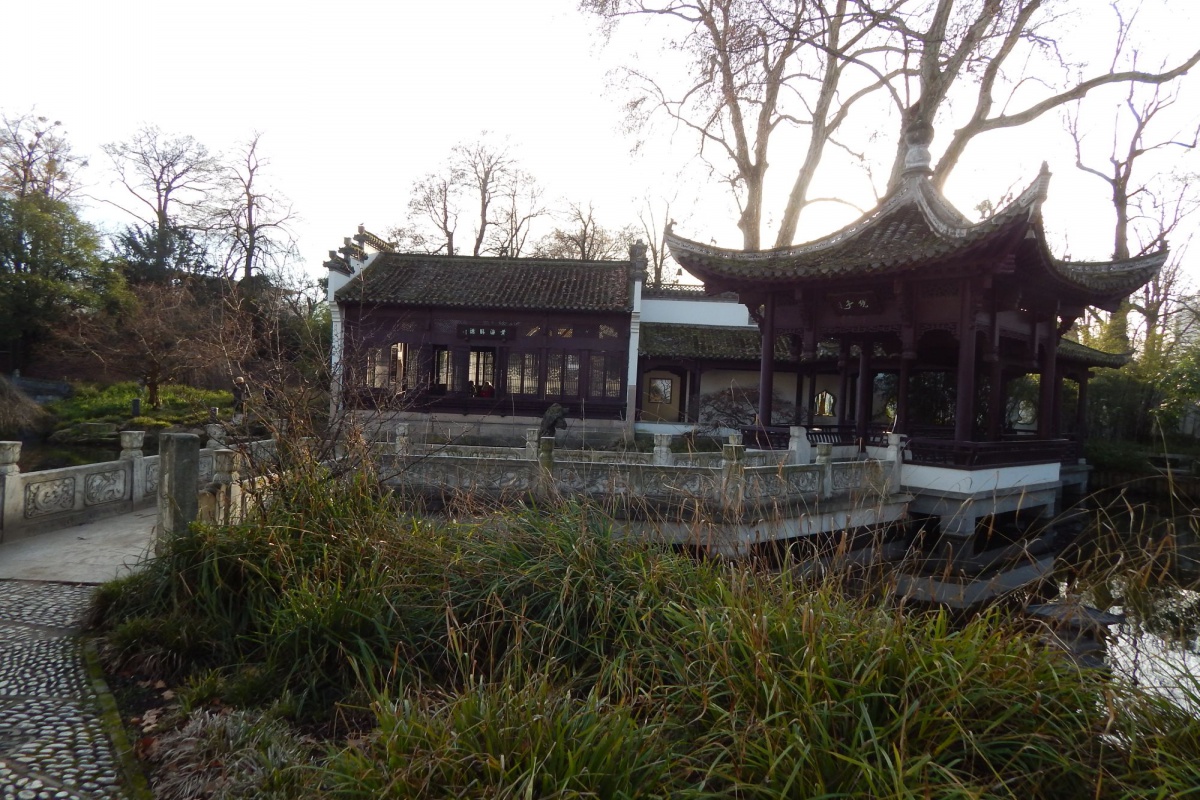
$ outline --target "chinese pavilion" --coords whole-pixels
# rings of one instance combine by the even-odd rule
[[[1074,262],[1053,257],[1047,244],[1040,211],[1050,177],[1045,165],[1033,184],[1005,208],[982,222],[972,223],[950,205],[929,181],[929,128],[910,131],[905,175],[878,207],[844,229],[804,245],[750,252],[710,247],[667,232],[667,241],[676,260],[712,293],[735,292],[758,323],[762,336],[759,421],[769,427],[778,337],[790,335],[799,354],[797,381],[809,388],[798,392],[803,407],[832,415],[863,442],[872,436],[873,421],[887,419],[886,428],[909,436],[914,456],[963,466],[1036,460],[1054,453],[1068,427],[1077,439],[1083,435],[1088,366],[1114,366],[1114,358],[1062,339],[1088,305],[1111,310],[1159,271],[1167,251],[1119,262]],[[1012,400],[1007,390],[1014,377],[1039,375],[1035,430],[1010,430]],[[1075,380],[1079,393],[1072,424],[1062,425],[1062,379]],[[822,374],[836,375],[838,391],[818,397],[818,379]],[[891,390],[889,408],[877,408],[884,382]]]

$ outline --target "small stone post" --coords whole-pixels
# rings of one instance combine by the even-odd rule
[[[404,458],[410,455],[411,449],[410,431],[408,423],[398,423],[395,427],[394,434],[395,438],[394,443],[394,455],[399,458]]]
[[[672,463],[672,455],[670,449],[672,435],[664,433],[655,433],[654,439],[653,463],[658,466],[670,466]]]
[[[722,449],[722,469],[720,505],[728,516],[737,517],[741,515],[744,505],[745,485],[744,466],[745,446],[741,444],[723,444]]]
[[[0,542],[5,539],[4,531],[12,532],[23,518],[23,501],[19,463],[21,441],[2,441],[0,445]]]
[[[219,449],[225,446],[226,434],[223,426],[217,423],[207,423],[204,427],[208,439],[205,445],[206,449]]]
[[[224,525],[240,521],[242,516],[240,508],[235,512],[233,508],[233,486],[238,478],[236,459],[236,451],[229,449],[218,449],[213,452],[214,467],[212,480],[216,503],[214,521]]]
[[[143,451],[144,431],[120,431],[121,450],[119,459],[131,461],[130,470],[131,482],[130,501],[136,504],[145,497],[145,469]]]
[[[806,465],[812,462],[812,447],[807,436],[807,429],[802,426],[791,426],[789,430],[789,446],[790,456],[789,463],[799,465]]]
[[[158,503],[159,546],[174,537],[184,535],[190,523],[196,519],[199,511],[198,494],[200,443],[199,437],[195,434],[173,433],[160,435],[160,469]]]
[[[887,489],[889,493],[894,493],[900,490],[903,464],[904,435],[895,433],[888,433],[887,459],[890,463],[887,478]]]
[[[526,429],[525,435],[526,447],[526,458],[531,461],[537,459],[539,447],[539,428],[533,427]]]
[[[536,494],[540,497],[548,499],[553,496],[555,487],[553,472],[554,468],[554,458],[555,440],[554,436],[540,437],[538,448]]]
[[[832,453],[833,445],[829,443],[819,443],[816,447],[816,463],[823,466],[821,473],[821,496],[827,498],[832,496],[833,492],[832,469]]]

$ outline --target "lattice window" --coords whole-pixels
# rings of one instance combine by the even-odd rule
[[[522,353],[514,352],[509,354],[507,374],[507,389],[510,394],[536,396],[540,393],[539,378],[540,361],[538,353]]]
[[[547,354],[546,383],[545,397],[549,398],[566,397],[578,397],[579,391],[580,357],[576,354],[567,354],[560,352]]]
[[[453,391],[453,373],[451,357],[451,353],[447,347],[435,346],[433,350],[432,367],[432,383],[435,387]]]
[[[620,399],[622,394],[625,359],[621,356],[609,353],[592,353],[590,359],[589,382],[589,397],[600,399]]]

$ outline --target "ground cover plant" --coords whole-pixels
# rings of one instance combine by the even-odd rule
[[[1037,798],[1180,797],[1200,793],[1200,721],[1178,705],[1100,673],[1083,671],[996,612],[958,623],[943,613],[899,608],[884,597],[846,593],[838,582],[797,577],[797,572],[695,559],[619,536],[599,510],[571,505],[480,513],[456,520],[413,517],[364,476],[298,475],[253,521],[225,528],[200,528],[169,544],[145,571],[103,587],[95,610],[109,668],[155,674],[177,688],[183,730],[210,731],[212,716],[253,709],[224,758],[216,735],[189,747],[211,765],[245,761],[258,770],[249,785],[271,787],[272,796],[389,797],[738,797],[1008,797]],[[325,737],[313,748],[297,747],[295,733],[273,733],[281,722]],[[336,723],[365,716],[369,723],[355,727]],[[181,759],[159,756],[178,774]]]
[[[76,384],[70,397],[50,404],[48,408],[58,421],[58,427],[64,427],[82,422],[105,422],[121,424],[131,419],[132,400],[142,398],[140,422],[155,421],[160,424],[201,424],[207,420],[209,407],[217,407],[228,411],[232,406],[233,399],[230,391],[203,389],[180,384],[168,384],[161,387],[159,394],[160,406],[154,409],[145,401],[144,392],[138,383],[130,381],[101,387],[90,384]]]

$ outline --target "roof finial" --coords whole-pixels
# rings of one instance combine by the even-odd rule
[[[932,175],[929,147],[934,133],[932,125],[917,116],[905,129],[905,139],[907,146],[904,165],[904,176],[910,176],[921,175],[928,176]]]

